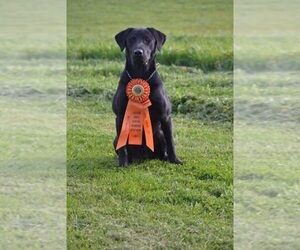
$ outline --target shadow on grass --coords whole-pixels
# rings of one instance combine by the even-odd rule
[[[89,158],[68,160],[67,164],[67,168],[69,173],[77,173],[80,175],[81,172],[91,172],[91,173],[101,169],[106,171],[110,170],[114,170],[123,169],[118,167],[117,157],[115,156],[103,156],[99,157],[93,157]]]
[[[180,165],[171,164],[167,161],[163,161],[156,159],[135,159],[130,165],[126,167],[122,167],[118,166],[118,162],[117,155],[112,156],[93,157],[89,158],[68,160],[67,165],[68,173],[70,174],[75,173],[79,175],[83,172],[90,173],[97,173],[98,170],[109,171],[120,171],[133,169],[148,170],[151,165],[154,169],[157,165],[165,167],[170,166],[175,167]]]

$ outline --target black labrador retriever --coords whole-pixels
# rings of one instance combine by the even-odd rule
[[[121,130],[123,120],[128,100],[126,93],[126,87],[128,82],[132,79],[137,78],[141,78],[147,81],[150,86],[150,94],[149,98],[152,104],[149,108],[149,111],[152,125],[154,145],[154,153],[146,147],[144,135],[142,146],[138,145],[127,145],[120,148],[116,151],[118,155],[119,166],[127,166],[134,159],[157,158],[163,160],[168,160],[172,163],[181,164],[181,162],[176,155],[175,150],[172,132],[171,109],[171,104],[159,75],[156,70],[156,64],[155,60],[156,52],[159,51],[165,42],[166,36],[161,32],[153,28],[129,28],[122,31],[114,37],[122,52],[125,48],[126,54],[126,63],[124,71],[122,72],[118,87],[113,99],[113,110],[116,115],[116,127],[117,135],[114,142],[115,150]]]

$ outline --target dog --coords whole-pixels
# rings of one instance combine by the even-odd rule
[[[162,80],[156,70],[156,63],[155,59],[157,51],[160,51],[166,40],[166,35],[154,28],[128,28],[119,33],[114,37],[122,52],[125,48],[126,59],[125,68],[121,75],[119,83],[115,94],[113,98],[112,109],[116,116],[116,130],[117,134],[113,144],[118,156],[119,166],[128,166],[134,159],[156,158],[162,160],[167,160],[172,163],[177,164],[182,164],[181,160],[176,155],[172,130],[171,109],[171,103],[169,98],[166,93]],[[126,145],[116,150],[118,139],[121,132],[122,124],[128,101],[126,93],[126,87],[129,81],[135,78],[140,78],[145,80],[149,83],[150,89],[150,94],[149,98],[152,104],[149,108],[149,112],[151,120],[153,134],[154,148],[154,152],[150,151],[145,144],[145,136],[143,136],[142,145]]]

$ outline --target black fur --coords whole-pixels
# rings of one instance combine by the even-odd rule
[[[115,35],[115,39],[122,52],[125,48],[126,58],[125,68],[121,76],[118,87],[113,99],[113,110],[116,115],[116,127],[117,135],[114,142],[115,149],[120,132],[125,112],[127,105],[128,99],[125,92],[126,86],[130,79],[126,72],[128,71],[132,78],[141,78],[147,80],[152,73],[156,70],[155,56],[157,51],[159,51],[165,42],[166,36],[161,32],[153,28],[139,29],[129,28]],[[153,131],[154,143],[154,152],[147,148],[145,144],[145,138],[143,138],[143,146],[133,145],[127,145],[117,150],[120,166],[127,166],[133,159],[157,158],[164,160],[168,160],[173,163],[178,164],[182,163],[176,156],[172,132],[171,109],[171,104],[158,73],[156,72],[148,82],[151,90],[150,95],[150,100],[152,104],[149,108]]]

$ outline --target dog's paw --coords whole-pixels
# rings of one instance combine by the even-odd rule
[[[129,164],[127,159],[120,159],[119,157],[119,167],[127,167]]]
[[[182,165],[183,163],[181,160],[176,157],[173,157],[169,159],[170,162],[174,164]]]
[[[159,160],[164,161],[168,161],[168,157],[167,153],[163,153],[165,154],[159,156]]]

